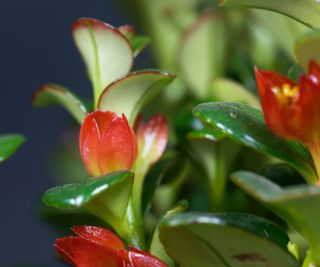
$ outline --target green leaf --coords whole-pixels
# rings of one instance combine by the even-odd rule
[[[319,64],[320,62],[319,45],[320,47],[320,31],[316,31],[311,33],[310,33],[303,36],[296,41],[294,48],[295,56],[299,64],[306,70],[308,69],[309,63],[312,59],[313,60]]]
[[[221,4],[224,6],[257,8],[274,11],[283,14],[292,18],[304,24],[309,27],[314,28],[320,28],[320,15],[319,17],[320,9],[320,3],[316,0],[281,0],[283,1],[275,0],[267,0],[269,1],[261,0],[221,0]]]
[[[134,27],[130,25],[123,25],[125,26],[120,26],[118,29],[128,40],[132,48],[134,56],[135,58],[151,41],[152,40],[148,37],[140,35],[136,35],[136,31]]]
[[[51,105],[58,104],[62,105],[65,109],[69,111],[72,116],[81,124],[85,117],[90,111],[90,108],[83,103],[81,99],[68,89],[62,86],[54,84],[45,84],[36,91],[33,96],[32,102],[35,107],[45,107]]]
[[[268,180],[264,177],[251,172],[241,171],[232,174],[232,180],[247,193],[270,209],[291,226],[301,233],[304,238],[309,241],[310,245],[318,250],[320,247],[320,229],[318,223],[320,219],[320,212],[319,208],[320,202],[320,187],[314,186],[302,185],[286,187],[283,188],[276,184]]]
[[[181,212],[185,211],[188,207],[188,202],[185,200],[181,200],[173,207],[164,214],[155,228],[154,232],[153,232],[149,248],[149,253],[161,259],[165,262],[170,266],[174,266],[174,262],[172,260],[167,254],[164,247],[163,246],[159,239],[159,226],[164,219],[169,218],[175,214],[181,213]]]
[[[212,97],[214,101],[223,101],[238,102],[242,103],[249,104],[256,107],[260,107],[259,99],[255,96],[247,89],[240,84],[234,81],[228,79],[222,78],[217,78],[212,82],[211,87],[211,97]]]
[[[25,141],[25,137],[19,134],[4,134],[0,135],[0,163],[4,161],[10,157]]]
[[[235,213],[215,214],[191,213],[185,213],[172,216],[163,220],[159,227],[160,231],[160,239],[164,246],[167,252],[179,266],[186,267],[207,267],[211,266],[220,267],[246,267],[250,266],[259,267],[275,266],[288,267],[298,267],[298,264],[293,256],[287,251],[286,247],[289,239],[285,232],[277,225],[265,219],[251,215]]]
[[[134,53],[134,57],[135,57],[140,54],[140,53],[144,48],[150,44],[151,40],[149,37],[143,36],[141,36],[137,35],[139,36],[134,36],[130,42]]]
[[[45,205],[52,207],[63,209],[76,209],[83,208],[110,224],[116,229],[121,227],[122,221],[125,215],[130,197],[133,180],[133,173],[123,171],[121,172],[112,173],[102,177],[97,178],[93,178],[83,183],[75,184],[70,184],[56,187],[48,191],[43,195],[42,199]]]
[[[86,66],[89,77],[93,85],[95,102],[96,104],[102,91],[112,82],[129,72],[133,63],[133,52],[130,44],[127,38],[117,29],[103,22],[90,18],[83,18],[75,22],[72,29],[74,40],[82,56]]]
[[[263,118],[261,111],[253,107],[239,103],[223,102],[216,102],[214,103],[207,103],[196,106],[193,111],[194,115],[204,122],[215,128],[218,128],[235,141],[239,143],[247,146],[259,152],[271,155],[280,159],[286,162],[301,173],[307,181],[312,182],[317,180],[315,172],[312,166],[312,162],[308,161],[305,156],[308,153],[301,153],[301,145],[298,150],[296,146],[293,142],[288,142],[279,137],[269,130],[265,124]]]
[[[278,49],[281,48],[288,56],[293,57],[293,47],[296,41],[301,35],[310,30],[311,29],[296,21],[281,14],[273,12],[262,10],[255,9],[250,12],[252,16],[252,20],[250,27],[253,28],[258,26],[257,33],[258,34],[269,40],[261,40],[260,49],[257,53],[254,54],[254,63],[260,65],[261,68],[259,57],[265,58],[269,56],[269,61],[273,59],[274,63],[277,59],[278,53]],[[263,66],[263,68],[270,68],[272,64],[268,66]],[[261,32],[264,28],[266,32]],[[254,47],[250,49],[250,53]],[[274,44],[272,47],[272,43]],[[272,51],[265,51],[270,50]]]
[[[217,129],[204,128],[204,129],[192,131],[187,134],[187,138],[190,140],[195,140],[199,139],[203,140],[204,139],[210,141],[215,141],[213,142],[219,141],[226,137],[226,133],[225,135],[221,130]]]
[[[149,70],[147,71],[143,71],[131,73],[109,85],[103,92],[99,100],[98,107],[99,110],[109,110],[117,113],[118,115],[125,114],[131,126],[134,124],[136,117],[143,107],[158,95],[164,87],[165,87],[176,77],[165,72],[153,71]]]
[[[223,74],[224,71],[226,46],[226,34],[225,23],[221,15],[215,11],[207,11],[192,25],[187,30],[184,34],[181,42],[181,46],[179,49],[178,64],[182,77],[189,86],[193,94],[199,98],[206,98],[209,94],[210,82],[215,78]]]

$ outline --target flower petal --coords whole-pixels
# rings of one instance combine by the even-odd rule
[[[273,93],[273,88],[282,88],[285,83],[292,87],[296,85],[294,82],[286,77],[279,74],[275,72],[269,71],[259,71],[256,67],[255,72],[257,85],[260,97],[261,104],[263,111],[264,116],[266,123],[270,129],[278,135],[286,139],[292,139],[293,137],[290,131],[285,123],[288,119],[287,116],[292,117],[291,111],[289,107],[284,106],[280,104],[278,99],[274,92]]]
[[[65,261],[78,267],[123,267],[123,262],[115,251],[108,249],[86,239],[79,237],[67,237],[56,240],[55,247],[58,253],[62,256]]]
[[[168,126],[166,121],[162,114],[158,114],[153,117],[146,123],[140,122],[137,127],[137,135],[138,143],[139,159],[145,161],[149,162],[151,164],[157,161],[162,155],[166,147],[168,140]]]
[[[136,158],[137,152],[137,145],[134,133],[130,127],[127,120],[124,114],[122,118],[119,117],[114,120],[103,134],[99,146],[98,158],[99,166],[103,173],[107,173],[126,169],[130,169],[134,162]]]
[[[130,263],[134,267],[168,267],[168,265],[159,259],[150,254],[135,248],[131,247],[130,246],[130,250],[128,254]]]
[[[100,135],[98,127],[97,122],[91,114],[85,118],[80,131],[79,146],[80,144],[80,154],[83,162],[88,172],[93,176],[100,176],[101,174],[98,164],[98,152]]]
[[[111,231],[108,230],[100,227],[92,226],[74,226],[73,228],[72,226],[72,231],[81,237],[87,239],[100,245],[106,248],[112,249],[117,251],[121,249],[125,249],[125,248],[124,244],[120,238]]]

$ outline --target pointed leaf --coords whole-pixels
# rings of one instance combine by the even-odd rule
[[[220,267],[246,267],[251,266],[258,267],[277,266],[298,267],[298,264],[293,256],[287,251],[286,246],[289,241],[289,239],[285,232],[277,225],[265,219],[251,215],[234,213],[216,214],[187,213],[172,216],[164,220],[160,225],[160,239],[169,254],[179,266],[190,267],[207,267],[211,266]]]
[[[178,214],[184,211],[188,208],[188,202],[185,200],[181,200],[173,207],[164,214],[155,228],[154,232],[153,232],[149,248],[149,253],[161,259],[166,262],[169,266],[174,266],[174,262],[172,260],[167,254],[163,245],[160,241],[159,236],[159,226],[163,220],[172,216],[175,214]]]
[[[195,107],[193,111],[194,115],[206,123],[221,130],[235,141],[247,146],[257,151],[274,156],[286,162],[294,168],[296,169],[310,182],[317,179],[311,162],[305,158],[306,153],[301,153],[301,147],[297,148],[292,142],[288,142],[276,135],[268,129],[263,120],[262,112],[259,110],[250,106],[238,103],[224,102],[211,103],[201,104]]]
[[[320,3],[316,0],[281,0],[283,1],[275,0],[267,0],[269,1],[261,0],[221,0],[221,4],[224,6],[257,8],[274,11],[288,16],[304,24],[309,27],[316,28],[320,28],[320,15],[319,17],[320,9]]]
[[[95,103],[96,103],[103,89],[115,80],[128,73],[133,63],[133,51],[126,37],[117,29],[103,22],[90,18],[83,18],[75,22],[72,28],[73,36],[76,44],[81,54],[86,65],[88,74],[94,88],[94,93]]]
[[[308,69],[309,63],[312,60],[316,61],[319,65],[320,61],[319,47],[320,45],[320,31],[317,31],[307,35],[305,35],[302,37],[295,43],[294,50],[296,58],[300,65],[306,70]]]
[[[134,27],[130,25],[124,25],[118,28],[118,30],[124,35],[125,35],[129,42],[132,48],[134,56],[135,58],[151,41],[152,40],[148,37],[140,35],[136,35],[136,32]]]
[[[242,189],[254,198],[266,206],[303,235],[305,239],[309,241],[312,246],[319,248],[320,246],[320,231],[318,223],[320,219],[320,212],[319,208],[320,202],[320,187],[304,185],[292,186],[283,188],[266,179],[266,178],[255,173],[243,171],[232,173],[232,180]]]
[[[69,111],[78,122],[81,123],[85,117],[90,111],[90,108],[85,105],[80,98],[73,93],[68,89],[62,86],[54,84],[45,84],[36,91],[33,96],[32,102],[35,107],[43,107],[55,104],[59,104]]]
[[[83,183],[77,184],[70,184],[56,187],[48,191],[43,195],[42,199],[45,205],[63,209],[74,209],[85,208],[95,215],[101,218],[116,228],[116,226],[123,218],[126,212],[131,190],[133,179],[133,173],[123,171],[121,172],[112,173],[102,177],[91,179]]]
[[[143,36],[137,35],[139,36],[134,36],[130,41],[130,43],[132,47],[134,55],[134,57],[135,57],[140,54],[140,52],[146,48],[151,42],[151,39],[149,37]]]
[[[190,87],[193,94],[199,98],[207,97],[209,94],[210,83],[212,79],[223,74],[224,71],[226,38],[225,33],[226,33],[224,23],[221,16],[216,11],[207,11],[184,33],[181,43],[181,47],[179,49],[178,62],[181,73],[181,75]]]
[[[105,111],[108,110],[115,112],[120,116],[124,113],[132,127],[134,123],[137,115],[143,107],[158,95],[164,87],[168,85],[174,78],[174,76],[167,73],[155,71],[142,71],[138,72],[132,73],[116,81],[108,86],[103,92],[100,97],[98,105],[98,109]]]
[[[10,157],[25,141],[25,137],[19,134],[4,134],[0,135],[0,163],[4,161]]]

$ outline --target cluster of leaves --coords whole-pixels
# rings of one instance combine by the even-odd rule
[[[93,101],[84,100],[63,86],[54,84],[46,84],[36,91],[32,103],[37,107],[59,104],[69,111],[80,125],[92,111],[111,111],[128,119],[130,128],[136,128],[140,112],[149,117],[154,110],[161,110],[169,120],[170,140],[166,151],[160,160],[153,161],[145,168],[143,159],[138,160],[132,169],[109,173],[81,182],[56,187],[43,194],[43,204],[65,212],[88,213],[102,219],[98,223],[115,231],[128,245],[148,252],[170,266],[255,266],[259,267],[270,266],[292,267],[301,265],[302,259],[304,267],[320,266],[320,232],[317,223],[320,216],[317,207],[320,200],[320,188],[313,185],[319,180],[314,162],[307,149],[297,141],[288,141],[275,134],[265,124],[257,95],[253,69],[254,62],[259,66],[285,72],[294,79],[306,69],[310,60],[319,61],[318,46],[320,42],[320,34],[312,29],[320,28],[319,12],[320,4],[313,0],[268,0],[222,0],[222,8],[203,0],[137,0],[133,5],[131,0],[124,1],[151,37],[156,60],[160,67],[177,74],[177,76],[157,70],[131,71],[134,59],[150,42],[149,38],[136,35],[134,28],[127,25],[116,28],[95,19],[81,19],[74,23],[72,30],[73,37],[83,59],[93,88]],[[19,135],[8,141],[8,137],[0,138],[0,162],[8,157],[23,140]],[[70,255],[72,244],[57,244],[58,251],[69,263],[78,264],[79,260],[76,255]],[[302,23],[296,22],[282,15],[255,10],[224,8],[229,7],[251,7],[275,11],[286,15]],[[309,247],[308,255],[300,257],[301,243],[307,242]],[[297,233],[301,234],[305,240],[300,243],[291,237]],[[274,213],[282,220],[276,219],[286,230],[270,220],[275,218]],[[258,215],[248,215],[253,211]],[[258,201],[253,203],[251,197]]]

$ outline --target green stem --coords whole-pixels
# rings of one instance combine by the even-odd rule
[[[214,165],[215,167],[213,172],[209,176],[211,203],[212,209],[215,211],[219,211],[222,207],[223,202],[224,198],[226,182],[227,178],[226,177],[226,166],[224,158],[224,154],[222,150],[221,144],[217,144],[216,147],[215,155],[214,160]]]
[[[142,197],[144,180],[149,168],[146,165],[140,164],[138,168],[136,168],[132,192],[132,203],[134,211],[139,221],[142,221],[142,210],[141,212],[142,204]]]
[[[121,228],[123,238],[127,241],[126,242],[134,247],[143,250],[147,249],[146,248],[146,242],[144,234],[141,220],[137,216],[134,211],[133,206],[132,200],[130,200],[128,204],[127,210],[123,223],[120,228]]]

